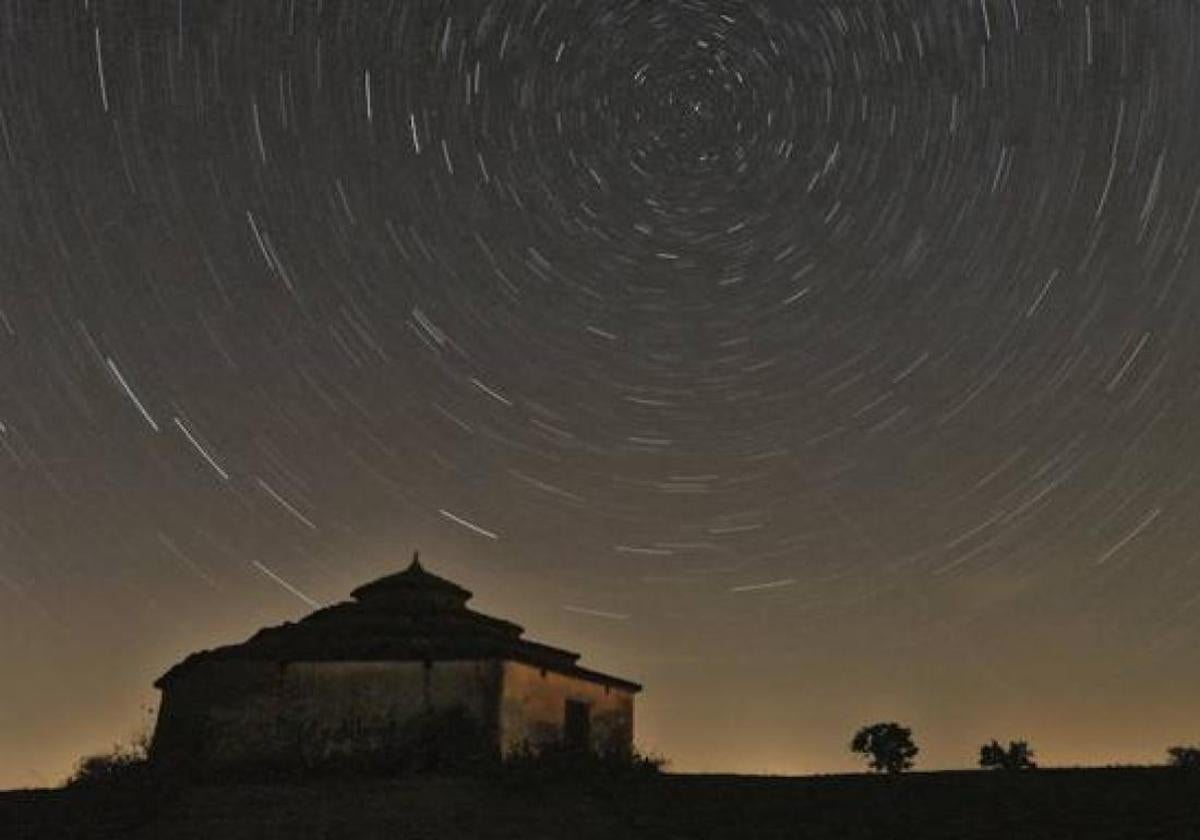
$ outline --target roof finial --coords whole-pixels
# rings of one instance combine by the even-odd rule
[[[412,561],[409,568],[409,571],[424,571],[419,561],[419,551],[414,551]]]

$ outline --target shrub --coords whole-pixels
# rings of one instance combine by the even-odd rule
[[[498,767],[505,778],[521,781],[586,781],[641,778],[658,775],[668,763],[665,758],[640,752],[636,749],[598,753],[557,742],[535,745],[526,742],[502,761]]]
[[[1006,749],[995,740],[989,744],[983,745],[980,749],[979,765],[984,768],[990,768],[1014,771],[1036,769],[1037,765],[1033,760],[1033,752],[1026,741],[1012,741]]]
[[[146,734],[135,736],[129,743],[116,743],[109,752],[86,756],[77,763],[75,771],[68,779],[66,785],[73,788],[84,787],[123,785],[135,782],[145,782],[152,772],[148,756],[149,739]]]
[[[1200,747],[1186,746],[1175,746],[1168,749],[1168,765],[1179,769],[1194,770],[1200,770]]]

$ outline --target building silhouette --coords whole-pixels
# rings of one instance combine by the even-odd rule
[[[154,760],[211,772],[247,765],[289,765],[311,767],[338,760],[402,760],[411,746],[415,723],[453,712],[472,725],[489,752],[502,756],[555,744],[602,753],[628,754],[632,747],[634,695],[641,690],[639,684],[580,667],[578,654],[523,638],[521,626],[468,609],[469,591],[424,569],[415,555],[408,569],[356,588],[348,601],[321,609],[298,621],[261,630],[243,643],[195,653],[167,671],[154,685],[163,692],[150,752]]]

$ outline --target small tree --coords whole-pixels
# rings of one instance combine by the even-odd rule
[[[911,768],[913,764],[913,759],[919,751],[912,739],[912,730],[893,721],[865,726],[856,733],[850,745],[851,751],[870,757],[869,766],[875,772],[895,774]]]
[[[1182,746],[1175,746],[1168,749],[1169,765],[1178,769],[1195,770],[1200,770],[1200,747]]]
[[[984,768],[1000,769],[1010,771],[1016,771],[1036,769],[1037,765],[1033,760],[1034,753],[1026,741],[1010,741],[1007,750],[995,740],[989,744],[983,745],[980,749],[979,765]]]

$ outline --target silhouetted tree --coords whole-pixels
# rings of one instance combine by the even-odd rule
[[[869,765],[874,772],[899,773],[912,767],[914,758],[919,751],[912,739],[912,730],[893,721],[865,726],[856,733],[850,745],[851,751],[870,757]]]
[[[994,740],[989,744],[983,745],[980,749],[979,765],[984,768],[992,768],[1013,771],[1036,769],[1037,765],[1033,760],[1034,754],[1026,741],[1010,741],[1007,750]]]
[[[1168,749],[1169,765],[1176,768],[1191,770],[1200,770],[1200,747],[1194,747],[1176,746]]]

